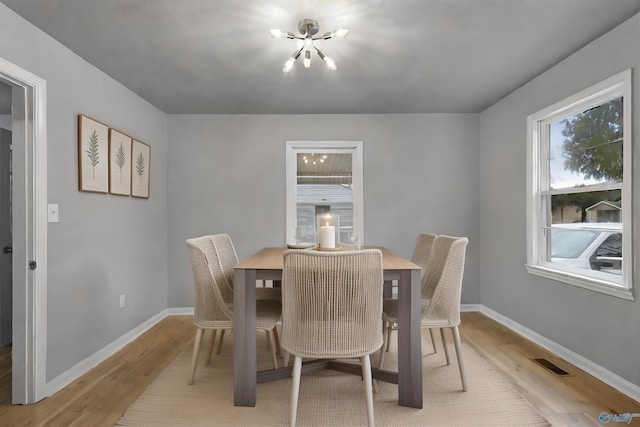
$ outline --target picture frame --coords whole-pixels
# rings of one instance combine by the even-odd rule
[[[108,126],[105,124],[83,114],[78,114],[78,161],[79,191],[104,193],[108,193],[109,187]]]
[[[151,146],[133,138],[132,144],[131,167],[131,196],[141,198],[149,198],[150,180],[150,156]]]
[[[109,193],[117,195],[130,196],[131,192],[131,174],[132,138],[124,133],[109,127]]]

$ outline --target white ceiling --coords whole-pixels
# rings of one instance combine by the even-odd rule
[[[254,0],[0,0],[4,4],[166,113],[260,113],[281,114],[308,113],[421,113],[480,112],[578,49],[640,11],[640,0],[373,0],[369,1],[323,0],[272,1]],[[299,61],[288,75],[282,72],[283,63],[296,49],[296,41],[269,37],[269,28],[276,27],[297,33],[297,22],[303,18],[317,19],[321,33],[346,25],[351,31],[346,38],[319,41],[318,45],[338,62],[338,71],[330,72],[316,57],[311,68],[305,70]]]

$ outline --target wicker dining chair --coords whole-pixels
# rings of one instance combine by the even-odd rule
[[[439,328],[445,352],[447,366],[450,362],[443,328],[448,328],[452,330],[463,390],[467,392],[467,385],[461,352],[461,344],[458,326],[460,322],[460,301],[466,251],[468,241],[467,237],[455,237],[438,235],[434,242],[423,284],[423,297],[421,301],[421,328]],[[398,305],[392,301],[385,301],[382,321],[389,322],[398,321]],[[379,368],[383,367],[384,352],[381,353]]]
[[[215,236],[208,235],[190,239],[186,241],[194,278],[194,316],[193,321],[196,327],[196,332],[189,383],[193,383],[201,341],[205,329],[212,329],[211,345],[213,345],[217,329],[223,331],[233,328],[233,290],[226,281],[223,271],[220,267],[219,253],[215,249]],[[266,331],[270,341],[273,365],[274,369],[277,369],[276,347],[273,332],[281,316],[281,306],[279,301],[265,301],[256,301],[256,321],[257,329]],[[210,359],[211,347],[208,354]]]
[[[411,262],[421,267],[421,283],[423,284],[424,277],[428,266],[428,263],[434,241],[437,236],[436,234],[428,233],[419,233],[416,242],[413,253],[412,252]],[[383,328],[385,332],[385,345],[381,348],[388,352],[389,350],[392,331],[397,330],[397,322],[389,322],[383,321]],[[423,288],[421,294],[421,299],[428,299],[427,295],[433,292]],[[433,335],[432,329],[429,329],[429,332],[432,346],[435,352],[437,352]]]
[[[214,253],[216,262],[212,263],[211,267],[218,280],[219,285],[223,291],[223,297],[227,303],[233,303],[234,266],[239,263],[235,247],[229,234],[219,234],[211,235]],[[257,287],[255,297],[257,301],[271,300],[281,302],[281,292],[279,288]],[[213,329],[208,354],[207,365],[211,360],[216,335]],[[218,340],[218,345],[216,350],[216,354],[220,353],[224,338],[225,330],[223,329]],[[280,353],[278,331],[277,327],[273,332],[277,352]],[[267,334],[267,342],[270,347],[270,340]]]
[[[436,234],[428,233],[419,233],[416,242],[413,253],[412,252],[411,262],[421,267],[421,279],[424,278],[434,241],[437,236]]]
[[[381,347],[383,340],[380,322],[382,313],[383,285],[382,253],[377,248],[350,252],[324,252],[304,250],[291,250],[284,253],[282,292],[283,311],[281,345],[289,353],[294,356],[290,425],[295,427],[301,374],[302,358],[324,359],[341,358],[360,358],[365,387],[368,421],[370,426],[374,426],[374,420],[370,355]]]

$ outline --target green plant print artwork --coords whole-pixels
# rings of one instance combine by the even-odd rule
[[[122,168],[125,166],[126,162],[126,154],[124,148],[123,143],[121,143],[116,153],[115,160],[114,162],[119,169],[119,179],[121,183],[122,181]]]
[[[139,181],[141,186],[142,184],[142,175],[144,174],[145,168],[145,159],[142,153],[139,153],[136,163],[136,172],[139,176]]]
[[[92,171],[94,181],[95,179],[95,168],[99,163],[100,161],[98,147],[99,142],[98,140],[98,136],[95,129],[90,136],[89,141],[89,149],[85,152],[90,160],[93,169]]]

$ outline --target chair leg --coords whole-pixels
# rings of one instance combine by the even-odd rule
[[[393,322],[387,322],[387,331],[386,348],[386,352],[388,352],[390,347],[391,338],[391,334],[393,329]]]
[[[292,390],[291,397],[291,405],[290,426],[295,427],[296,423],[298,401],[300,381],[301,375],[302,357],[298,356],[295,356],[293,370]]]
[[[375,426],[374,417],[373,403],[372,384],[372,379],[370,359],[369,355],[361,356],[362,372],[365,385],[365,390],[367,409],[368,425],[371,427]]]
[[[282,357],[282,352],[280,344],[278,331],[276,326],[273,330],[273,332],[276,348],[277,353],[279,357]]]
[[[221,330],[220,338],[218,342],[217,351],[216,349],[216,354],[219,355],[221,351],[221,348],[222,346],[225,333],[226,330],[224,329]]]
[[[429,333],[432,345],[435,354],[436,352],[437,354],[437,349],[433,333],[433,329],[431,328],[429,328]]]
[[[452,332],[454,339],[455,348],[461,379],[463,390],[465,393],[468,389],[463,362],[461,351],[461,341],[458,326],[455,326],[452,330]]]
[[[212,329],[212,331],[210,343],[208,351],[207,365],[210,365],[212,356],[215,339],[217,333],[217,329]]]
[[[278,368],[276,353],[276,346],[274,338],[274,333],[272,332],[276,329],[270,331],[266,331],[269,339],[270,345],[271,355],[272,353],[273,368],[276,369]]]
[[[382,323],[383,344],[383,345],[381,349],[383,351],[388,351],[388,346],[387,341],[388,343],[387,334],[387,329],[389,326],[388,322],[384,321]]]
[[[385,350],[387,347],[388,337],[387,339],[386,331],[388,326],[387,322],[383,321],[382,323],[382,327],[383,343],[381,348],[380,349],[379,365],[377,366],[382,369]]]
[[[198,355],[204,330],[204,329],[198,327],[196,334],[192,358],[191,374],[189,380],[189,385],[193,384],[195,373]]]
[[[443,345],[445,353],[446,362],[446,366],[450,364],[450,361],[448,349],[446,342],[444,330],[444,328],[440,328],[440,332]]]
[[[380,350],[380,354],[378,367],[379,369],[383,369],[384,357],[386,351],[385,350],[385,344],[383,341],[383,344]]]
[[[285,350],[284,361],[283,367],[288,367],[289,364],[290,354],[289,352]]]

